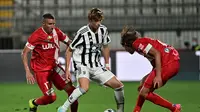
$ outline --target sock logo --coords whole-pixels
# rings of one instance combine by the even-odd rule
[[[54,91],[54,89],[53,88],[49,89],[46,93],[47,95],[51,95]]]
[[[71,96],[68,98],[71,100],[74,98]]]

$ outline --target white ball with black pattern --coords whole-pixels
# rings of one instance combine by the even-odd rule
[[[103,112],[117,112],[113,109],[107,109]]]

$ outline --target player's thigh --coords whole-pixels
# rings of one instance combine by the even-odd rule
[[[170,63],[162,68],[162,79],[164,85],[168,80],[177,75],[178,71],[179,71],[180,65],[179,61],[174,61]]]
[[[143,85],[145,81],[148,76],[149,75],[144,76],[140,81],[140,85],[138,87],[138,91],[140,91],[143,86]]]
[[[148,76],[149,75],[147,75],[143,77],[140,82],[140,85],[143,85],[145,81]]]
[[[123,86],[123,85],[115,76],[112,72],[104,68],[100,67],[98,67],[92,75],[90,79],[93,81],[102,85],[105,85],[110,87],[115,88]]]
[[[42,72],[35,72],[35,76],[36,76],[37,83],[39,87],[43,93],[45,95],[49,95],[54,93],[54,88],[53,90],[51,81],[49,81],[50,76],[52,72],[50,71],[46,71]]]
[[[89,88],[89,83],[88,83],[90,79],[90,75],[88,67],[82,65],[78,65],[77,67],[77,71],[76,69],[75,73],[78,84],[77,82],[77,86],[79,86],[85,88]]]
[[[111,79],[106,82],[105,82],[104,86],[105,85],[114,89],[118,88],[123,87],[123,83],[116,78],[116,76],[112,77]]]
[[[77,79],[84,77],[84,78],[88,78],[89,80],[90,75],[89,70],[87,66],[79,65],[78,64],[77,69],[75,72],[77,72],[75,74]]]
[[[175,61],[170,63],[169,64],[162,67],[161,75],[162,79],[163,85],[171,78],[175,76],[178,72],[180,67],[179,61]],[[152,89],[153,87],[153,81],[156,75],[156,69],[153,69],[147,77],[144,83],[144,85],[147,89],[148,88]]]
[[[65,73],[64,69],[60,66],[58,64],[58,66],[54,68],[53,75],[52,73],[51,79],[55,87],[59,90],[63,90],[67,85],[67,83],[71,84],[71,82],[68,82],[66,79]]]
[[[150,91],[154,92],[149,88],[146,88],[144,85],[139,92],[139,93],[141,96],[146,97]]]
[[[154,68],[147,76],[143,84],[144,87],[147,88],[151,89],[153,86],[153,82],[156,75],[156,70]]]
[[[79,87],[83,89],[87,92],[89,88],[90,80],[89,79],[84,77],[81,77],[78,79]]]

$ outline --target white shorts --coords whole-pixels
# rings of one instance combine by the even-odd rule
[[[89,79],[90,80],[91,80],[99,84],[103,84],[102,85],[112,78],[112,77],[116,76],[109,70],[108,70],[104,67],[102,67],[90,68],[86,66],[80,65],[81,66],[77,66],[76,76],[77,80],[80,78],[84,77]]]

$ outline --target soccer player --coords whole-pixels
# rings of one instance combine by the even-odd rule
[[[152,71],[146,76],[142,79],[141,84],[138,89],[139,93],[138,99],[135,107],[133,112],[140,112],[143,104],[145,100],[147,100],[155,104],[171,110],[171,112],[180,112],[181,110],[181,105],[179,104],[173,104],[155,93],[154,94],[154,90],[159,88],[163,86],[167,83],[167,81],[173,77],[178,73],[180,65],[179,60],[179,53],[171,46],[161,42],[162,41],[151,39],[153,38],[145,37],[141,37],[139,33],[132,28],[132,27],[128,26],[124,27],[121,33],[121,43],[125,50],[132,54],[135,52],[137,52],[145,57],[149,59],[154,67]]]
[[[57,89],[60,90],[65,90],[68,95],[72,93],[75,88],[72,84],[71,80],[66,80],[65,73],[65,72],[58,63],[58,58],[60,49],[60,45],[59,43],[60,41],[64,43],[68,46],[71,42],[66,34],[62,32],[59,28],[55,27],[55,19],[53,15],[49,13],[43,15],[42,26],[32,33],[27,42],[22,52],[22,58],[26,75],[27,83],[32,84],[37,83],[41,90],[43,94],[41,97],[29,100],[29,102],[30,112],[36,112],[37,110],[38,105],[45,105],[53,103],[56,99],[56,95],[53,88],[52,89],[52,84],[54,84]],[[73,105],[71,107],[71,112],[77,112],[78,107],[78,103],[76,100]],[[31,52],[32,51],[31,59],[31,71],[28,64],[28,53]],[[34,71],[34,77],[31,72],[32,69],[33,73]]]
[[[109,58],[110,54],[110,50],[108,45],[111,41],[109,36],[108,33],[107,27],[101,24],[102,21],[104,16],[103,17],[103,12],[98,8],[94,8],[90,10],[88,14],[88,18],[89,24],[82,27],[78,30],[76,35],[66,52],[66,76],[69,81],[71,79],[71,75],[69,70],[71,54],[73,59],[76,71],[76,76],[78,80],[79,87],[75,89],[63,105],[58,108],[58,112],[66,112],[69,106],[77,99],[88,91],[89,87],[90,80],[91,80],[95,82],[109,87],[113,89],[114,89],[114,93],[117,105],[117,112],[124,112],[124,94],[123,85],[109,69],[110,69]],[[103,53],[106,67],[105,67],[101,64],[100,60],[101,50]]]

